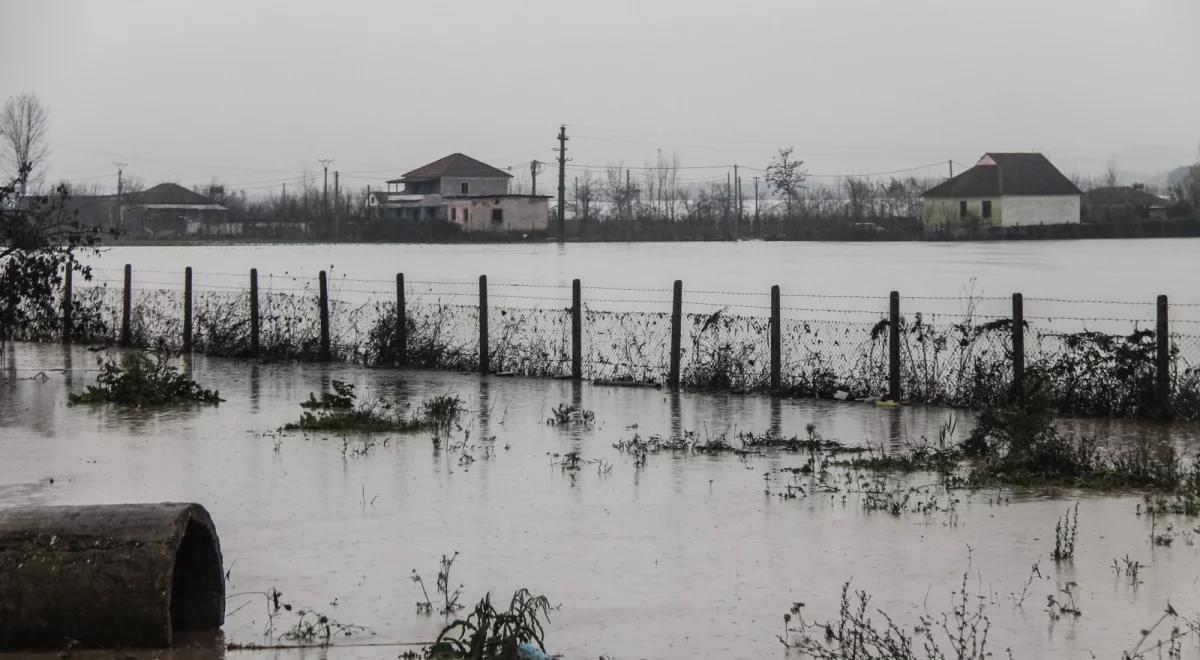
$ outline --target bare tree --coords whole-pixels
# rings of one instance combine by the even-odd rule
[[[1197,162],[1188,168],[1178,182],[1170,191],[1171,198],[1178,204],[1182,204],[1194,211],[1200,210],[1200,145],[1198,145]]]
[[[14,178],[0,186],[0,293],[0,343],[19,335],[19,329],[40,320],[57,318],[61,309],[58,305],[57,290],[68,270],[81,273],[88,280],[91,276],[90,266],[83,266],[77,256],[80,252],[93,252],[101,234],[94,228],[82,228],[65,205],[70,192],[65,184],[61,184],[48,194],[16,198],[19,190],[24,189],[30,166],[26,164],[20,168]]]
[[[807,177],[807,173],[802,169],[803,161],[792,160],[793,147],[781,148],[776,158],[767,168],[765,178],[768,185],[775,191],[785,197],[787,216],[792,216],[792,204]]]
[[[865,212],[871,200],[872,184],[870,180],[851,176],[844,179],[843,184],[847,201],[847,215],[854,220],[863,220]]]
[[[1119,167],[1115,160],[1110,159],[1107,163],[1101,178],[1101,185],[1105,187],[1117,187],[1121,174]]]
[[[6,165],[6,173],[22,182],[20,194],[23,194],[28,181],[35,183],[41,179],[36,170],[49,155],[47,132],[48,128],[48,112],[34,93],[26,92],[7,100],[0,114],[0,135],[2,135],[3,158]],[[24,176],[18,176],[27,164],[30,169]]]

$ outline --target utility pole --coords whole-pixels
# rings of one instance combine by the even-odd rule
[[[754,224],[757,226],[759,222],[759,176],[753,177],[754,183]]]
[[[537,177],[541,167],[541,163],[535,159],[530,162],[531,182],[531,196],[537,196],[537,189],[536,185]]]
[[[558,176],[558,202],[557,215],[559,238],[559,242],[565,241],[565,179],[566,145],[567,139],[565,125],[560,125],[560,130],[557,138],[559,143],[558,152],[558,163],[559,167]]]
[[[732,191],[731,176],[727,170],[726,192],[725,201],[725,221],[727,224],[727,229],[730,220],[732,200],[733,193]]]
[[[953,169],[953,162],[952,160],[948,160],[949,173],[951,180],[954,176]]]
[[[739,167],[736,163],[733,167],[734,169],[733,176],[735,185],[737,209],[736,214],[736,221],[738,226],[740,227],[743,217],[742,208],[741,181],[738,170]]]
[[[123,168],[128,164],[121,162],[114,163],[118,169],[118,184],[117,188],[118,212],[117,224],[119,229],[125,230],[124,216],[123,189]]]
[[[322,220],[327,232],[329,222],[328,213],[329,209],[328,204],[328,165],[334,161],[334,159],[318,159],[318,162],[322,164],[324,173],[323,195],[322,204]]]
[[[341,204],[340,195],[340,172],[335,171],[335,189],[333,213],[334,223],[334,238],[340,238],[340,208]]]
[[[282,185],[282,190],[281,199],[284,204],[286,204],[287,196],[287,185],[285,181]]]

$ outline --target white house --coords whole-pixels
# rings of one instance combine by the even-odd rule
[[[373,192],[368,199],[368,207],[373,214],[402,221],[443,220],[460,226],[467,232],[529,232],[546,230],[549,222],[548,197],[510,194],[507,190],[511,174],[460,153],[454,153],[389,181],[387,191]]]
[[[1039,153],[987,153],[971,168],[922,194],[924,223],[927,230],[952,229],[966,226],[987,227],[1005,227],[1039,225],[1076,224],[1080,222],[1081,190]]]

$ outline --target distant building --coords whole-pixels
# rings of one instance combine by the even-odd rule
[[[1139,185],[1133,186],[1112,186],[1095,188],[1084,193],[1082,200],[1083,221],[1096,224],[1127,223],[1150,219],[1166,219],[1167,213],[1168,201],[1149,192]]]
[[[387,191],[373,192],[368,199],[368,208],[373,216],[403,221],[440,220],[459,225],[466,231],[528,232],[545,230],[548,226],[549,211],[548,204],[549,197],[543,196],[509,194],[508,189],[511,174],[460,153],[454,153],[387,182]]]
[[[133,238],[177,238],[191,235],[206,236],[222,236],[241,235],[241,223],[230,223],[228,208],[207,197],[174,183],[162,183],[146,190],[119,195],[102,195],[72,196],[66,200],[65,209],[81,226],[120,231]]]
[[[1042,225],[1075,224],[1080,223],[1081,191],[1040,153],[987,153],[971,168],[922,194],[925,230]]]
[[[241,234],[241,223],[230,223],[228,209],[210,198],[173,183],[162,183],[146,190],[124,196],[123,213],[123,227],[130,236],[160,238],[190,236],[236,236]]]

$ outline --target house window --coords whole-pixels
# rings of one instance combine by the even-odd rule
[[[968,205],[967,201],[963,200],[964,201],[960,201],[959,210],[960,218],[966,218],[968,215]]]
[[[462,215],[462,219],[464,224],[468,223],[470,218],[469,208],[463,208],[462,211],[463,211]]]
[[[991,200],[983,200],[982,203],[982,212],[981,214],[983,218],[987,219],[992,217],[992,204]]]
[[[451,206],[450,215],[452,221],[457,219],[457,208]]]
[[[465,195],[469,194],[469,182],[460,182],[460,188],[461,194]]]
[[[494,223],[499,223],[503,221],[503,210],[499,208],[492,209],[491,220]]]

